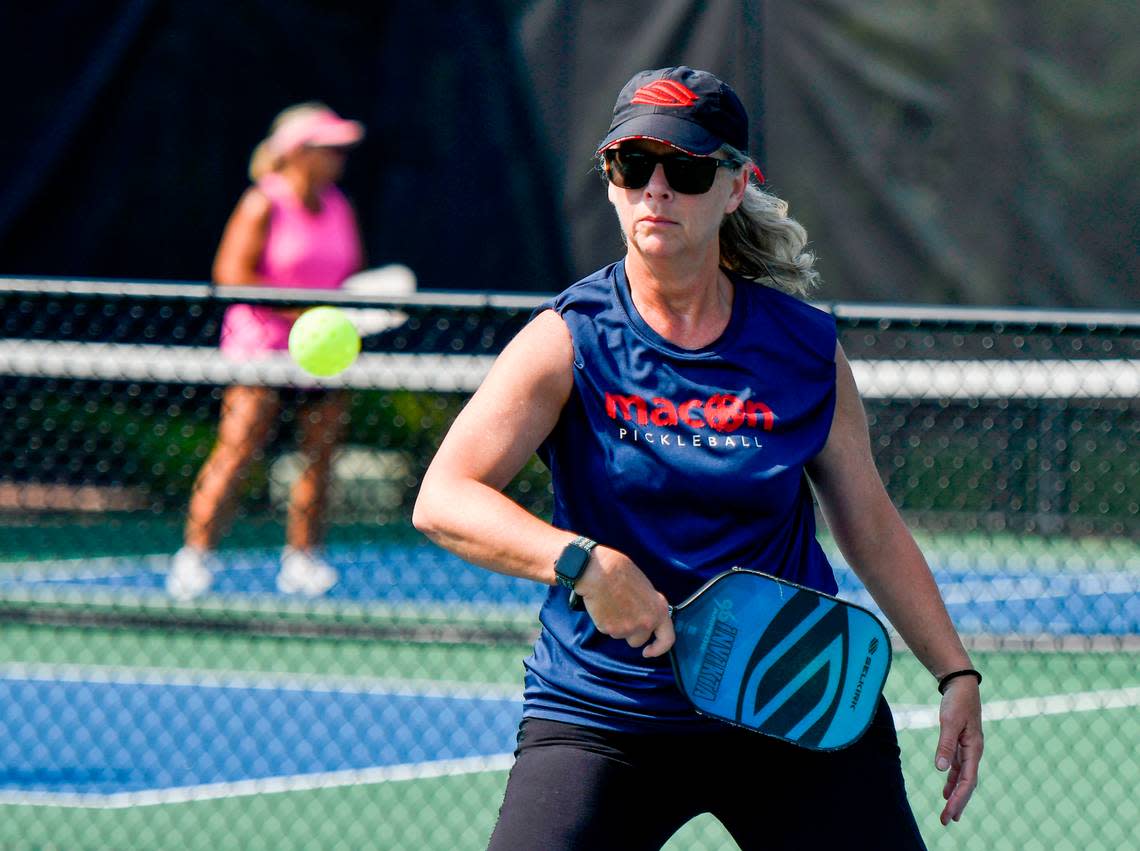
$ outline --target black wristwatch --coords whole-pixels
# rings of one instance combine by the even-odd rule
[[[559,584],[570,590],[570,609],[576,609],[581,608],[581,598],[574,591],[575,585],[585,570],[596,542],[583,536],[578,536],[565,547],[555,564],[555,572]]]

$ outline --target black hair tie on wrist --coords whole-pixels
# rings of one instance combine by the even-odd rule
[[[979,671],[972,669],[963,669],[952,672],[940,678],[938,682],[938,689],[939,693],[944,695],[947,687],[951,680],[957,677],[965,675],[971,675],[977,678],[979,686],[983,679],[982,675]]]

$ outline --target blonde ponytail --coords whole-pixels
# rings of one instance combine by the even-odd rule
[[[754,279],[801,298],[806,298],[819,283],[819,273],[814,269],[815,255],[806,249],[808,235],[802,225],[788,216],[788,203],[749,182],[741,206],[726,217],[720,228],[720,265],[747,278]],[[721,150],[732,161],[745,167],[751,162],[744,153],[725,145]]]

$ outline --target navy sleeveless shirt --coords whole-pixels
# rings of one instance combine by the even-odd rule
[[[731,318],[719,340],[695,351],[675,346],[652,330],[633,305],[623,264],[619,261],[582,280],[539,308],[556,310],[571,330],[574,355],[574,387],[558,422],[538,451],[552,473],[555,493],[553,524],[627,554],[671,604],[679,603],[711,577],[734,566],[757,569],[834,595],[837,590],[832,570],[815,537],[813,502],[803,466],[824,448],[835,407],[835,323],[831,315],[773,288],[733,275],[734,295]],[[524,715],[624,731],[686,729],[713,723],[697,716],[676,687],[668,657],[644,660],[639,649],[598,632],[586,611],[570,611],[567,590],[553,586],[540,613],[542,630],[526,666]]]

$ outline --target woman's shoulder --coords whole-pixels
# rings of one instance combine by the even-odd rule
[[[254,222],[264,222],[268,220],[273,206],[271,199],[255,184],[246,188],[239,200],[236,207],[236,215],[244,220]]]
[[[757,281],[743,279],[742,286],[748,288],[750,306],[748,312],[753,330],[759,332],[759,336],[781,350],[803,352],[808,351],[828,362],[833,362],[837,336],[837,327],[833,313],[825,307],[806,301],[799,297]]]
[[[809,301],[801,296],[793,294],[769,282],[770,279],[751,279],[729,272],[734,281],[741,286],[747,286],[755,293],[757,298],[765,300],[775,309],[782,309],[794,315],[802,315],[806,317],[831,317],[831,312],[824,306],[818,303]]]
[[[739,279],[744,286],[748,287],[754,302],[758,303],[769,313],[794,323],[806,323],[809,327],[834,334],[835,320],[833,313],[824,306],[807,301],[802,298],[761,282],[747,279]]]
[[[567,312],[584,313],[595,313],[613,304],[614,286],[618,263],[612,263],[571,285],[555,296],[545,301],[537,308],[536,312],[550,309],[564,316]]]

